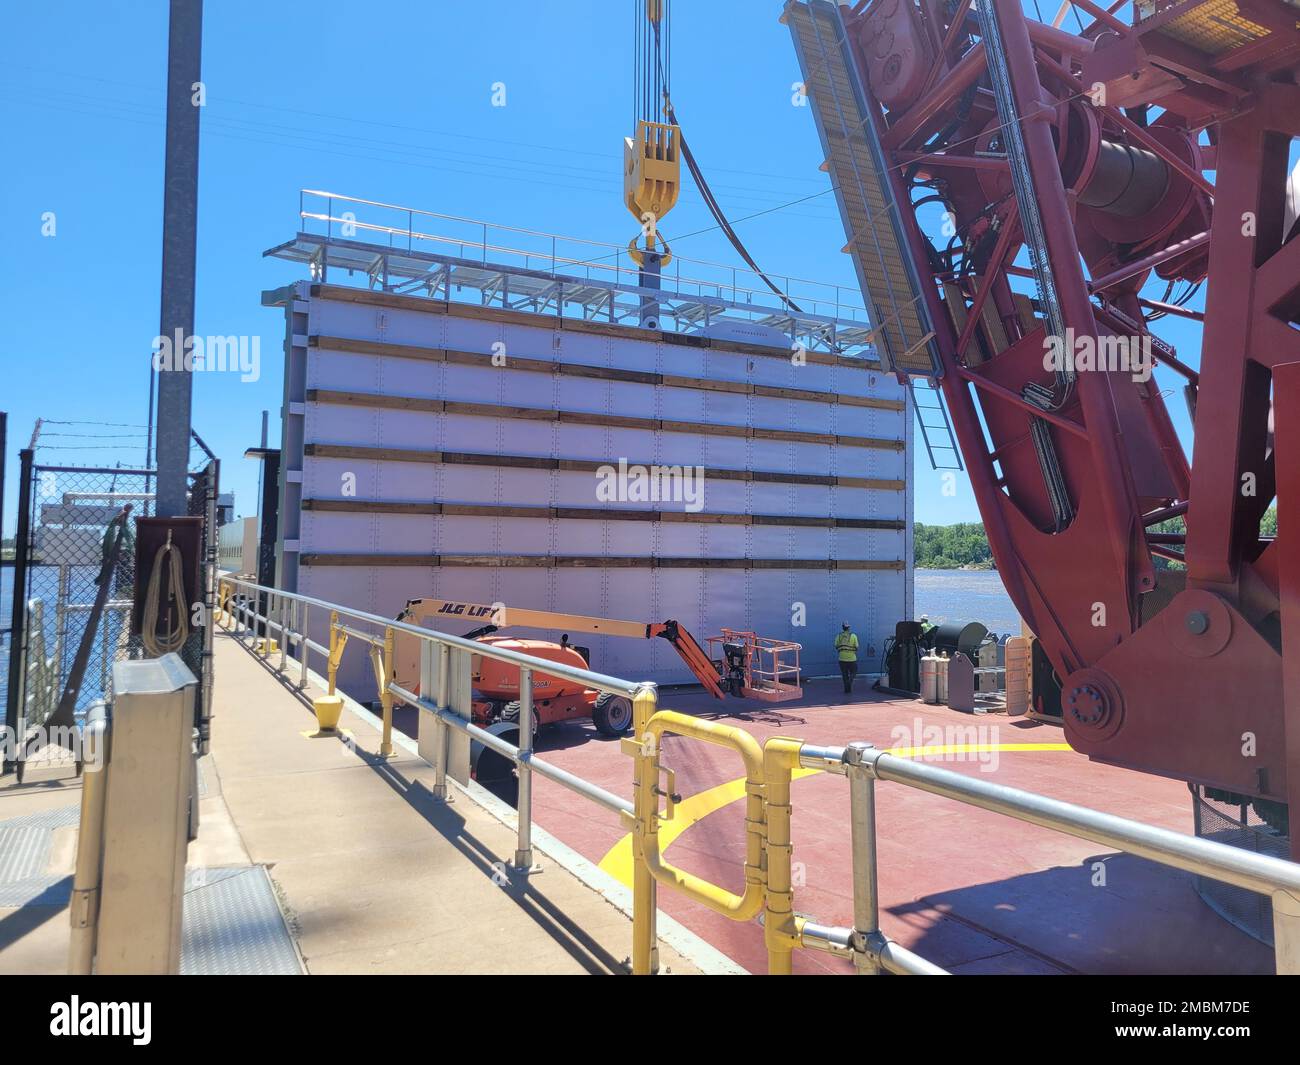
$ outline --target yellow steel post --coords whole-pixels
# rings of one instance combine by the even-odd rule
[[[632,835],[634,861],[633,882],[633,975],[648,975],[658,973],[657,932],[656,928],[657,886],[645,859],[646,834],[654,832],[658,801],[654,793],[658,771],[655,739],[648,731],[648,723],[657,711],[657,688],[649,684],[639,689],[633,701],[634,719],[634,742],[642,747],[634,761],[634,812],[635,824]]]
[[[337,611],[331,611],[330,618],[329,641],[329,651],[327,668],[328,690],[327,694],[333,697],[336,693],[336,675],[339,662],[338,645],[339,636],[338,629],[339,616]]]
[[[390,757],[394,753],[392,739],[392,718],[393,696],[389,688],[392,677],[395,635],[393,628],[389,626],[385,631],[383,658],[383,670],[381,694],[381,702],[383,718],[383,732],[380,751],[381,757]]]
[[[792,973],[793,948],[799,945],[798,923],[793,910],[791,819],[791,785],[793,769],[798,765],[801,741],[774,736],[764,746],[764,772],[766,784],[766,815],[767,887],[765,904],[764,937],[768,952],[769,975],[788,975]]]

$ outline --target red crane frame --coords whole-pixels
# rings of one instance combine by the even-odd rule
[[[1222,0],[1153,0],[1132,26],[1089,0],[1072,1],[1092,22],[1075,35],[1027,17],[1019,0],[989,0],[974,14],[969,0],[873,0],[851,8],[790,2],[785,13],[803,18],[794,35],[833,26],[853,79],[891,217],[871,219],[876,247],[888,220],[913,276],[913,298],[924,310],[930,366],[907,364],[916,348],[885,350],[897,370],[933,376],[941,386],[1003,583],[1062,680],[1062,720],[1070,745],[1100,761],[1175,777],[1252,800],[1275,823],[1284,803],[1300,810],[1300,460],[1300,228],[1286,217],[1288,152],[1300,129],[1300,14],[1282,0],[1235,0],[1236,40],[1222,48]],[[1189,465],[1155,381],[1099,358],[1084,366],[1089,343],[1093,352],[1146,352],[1185,378],[1196,427],[1193,460]],[[1192,371],[1149,327],[1146,315],[1176,315],[1202,328],[1201,368]],[[1204,313],[1141,295],[1153,273],[1172,283],[1207,283]],[[918,188],[947,210],[956,244],[935,248],[913,205]],[[841,195],[850,251],[862,256],[869,235]],[[1277,497],[1278,536],[1260,536],[1260,517]],[[869,290],[880,323],[906,309]],[[1064,371],[1043,357],[1053,347],[1080,355]],[[1151,527],[1185,514],[1186,536]],[[1156,556],[1185,562],[1185,574],[1155,567]],[[832,177],[846,185],[845,163],[831,158]],[[1025,295],[1023,278],[1038,281],[1038,300]]]

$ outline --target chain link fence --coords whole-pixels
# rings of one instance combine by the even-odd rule
[[[5,720],[16,738],[29,739],[53,714],[73,673],[75,659],[95,613],[96,597],[107,584],[102,611],[95,622],[73,714],[77,724],[94,701],[111,698],[114,662],[147,657],[139,634],[131,631],[136,580],[149,578],[136,572],[135,519],[155,516],[156,471],[146,469],[38,464],[34,449],[22,451],[19,475],[19,517],[13,566],[4,567],[5,624],[16,633],[3,673]],[[205,605],[190,618],[196,621],[179,653],[200,681],[199,718],[204,742],[211,685],[210,626],[217,533],[218,462],[196,436],[189,513],[203,517],[202,556]],[[127,505],[131,509],[116,562],[108,566],[109,525]]]
[[[27,628],[25,697],[21,717],[27,730],[41,726],[57,708],[67,677],[93,611],[106,550],[105,534],[110,522],[129,503],[132,517],[153,516],[153,478],[148,472],[33,466],[30,487],[31,536],[26,580]],[[135,580],[134,537],[129,521],[117,563],[107,575],[108,594],[94,639],[74,712],[80,716],[89,704],[110,694],[112,665],[116,660],[143,657],[139,638],[129,632]]]

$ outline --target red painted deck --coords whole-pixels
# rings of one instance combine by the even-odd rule
[[[1187,874],[895,784],[877,784],[881,922],[887,934],[943,967],[959,973],[1271,973],[1272,951],[1226,923],[1200,901]],[[779,734],[825,745],[864,740],[883,747],[934,741],[912,736],[915,725],[987,728],[986,742],[1005,744],[1061,744],[1059,728],[996,715],[974,716],[910,701],[885,699],[864,690],[843,698],[836,682],[813,682],[801,702],[774,707],[735,699],[722,704],[701,693],[663,694],[661,706],[743,726],[760,741]],[[1095,764],[1070,751],[1001,752],[987,774],[991,780],[1191,834],[1191,798],[1185,784]],[[819,773],[793,783],[794,862],[802,863],[803,886],[796,889],[796,911],[825,924],[851,925],[851,873],[848,826],[848,783],[843,777]],[[683,833],[665,852],[670,862],[739,892],[743,854],[743,802],[735,802],[702,819]],[[624,834],[614,820],[547,781],[534,778],[534,821],[585,856],[598,863]],[[631,795],[631,761],[586,723],[543,730],[538,755],[619,794]],[[731,922],[661,886],[658,906],[755,973],[766,969],[761,926]],[[686,798],[743,775],[738,757],[726,750],[677,737],[667,737],[663,762],[677,772],[677,790]],[[848,972],[848,965],[814,951],[795,955],[795,972]],[[984,773],[976,754],[935,763],[962,773]]]

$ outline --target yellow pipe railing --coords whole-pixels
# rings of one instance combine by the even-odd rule
[[[766,795],[767,845],[766,849],[767,887],[765,895],[764,938],[768,953],[769,975],[792,975],[793,948],[803,945],[800,935],[802,921],[794,915],[793,898],[791,815],[791,787],[794,769],[800,765],[801,740],[774,736],[763,747]]]
[[[634,814],[631,828],[634,860],[633,889],[633,975],[649,975],[658,972],[656,883],[650,866],[646,859],[646,844],[648,836],[657,835],[657,798],[654,794],[657,772],[652,763],[640,756],[639,750],[634,750]],[[634,737],[649,739],[649,722],[657,715],[657,689],[646,685],[633,698],[633,719]],[[628,742],[638,744],[638,740],[624,741],[624,751]]]
[[[332,611],[330,615],[329,632],[329,650],[327,658],[327,696],[336,696],[336,683],[337,673],[348,638],[348,633],[339,624],[339,611]]]
[[[755,918],[763,908],[765,891],[764,859],[766,844],[763,752],[752,736],[740,728],[718,724],[671,711],[656,712],[637,733],[637,738],[625,742],[625,749],[637,759],[637,809],[633,816],[634,849],[638,868],[644,867],[655,880],[673,887],[704,906],[731,919],[745,921]],[[657,787],[660,775],[659,752],[663,734],[672,733],[735,750],[743,760],[746,773],[746,830],[745,889],[739,896],[663,860],[658,833],[659,823],[658,798],[666,793]]]
[[[377,641],[370,644],[369,653],[379,692],[382,711],[382,738],[380,752],[380,757],[391,757],[394,752],[392,740],[392,718],[393,696],[390,690],[393,669],[394,631],[391,626],[386,628],[382,649]],[[333,670],[331,676],[331,694],[333,694]],[[342,636],[346,640],[346,632]]]

